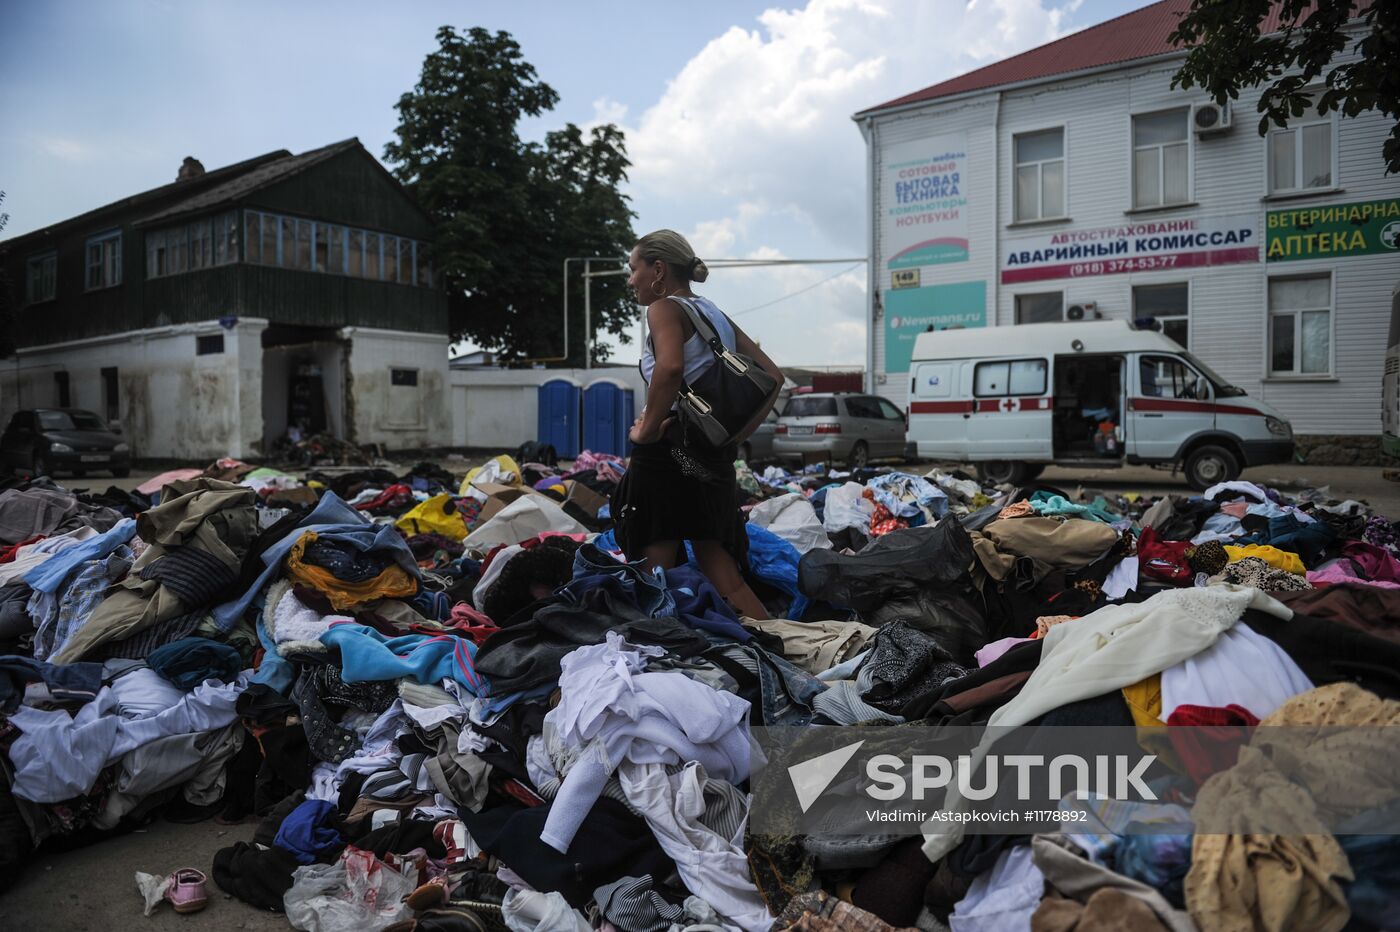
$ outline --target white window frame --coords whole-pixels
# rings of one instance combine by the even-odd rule
[[[1010,189],[1012,193],[1012,224],[1030,224],[1069,219],[1069,171],[1068,167],[1069,135],[1066,123],[1015,131],[1011,135],[1011,170]],[[1061,132],[1062,153],[1060,158],[1017,162],[1017,138],[1056,131]],[[1063,204],[1060,214],[1044,215],[1044,196],[1043,173],[1044,165],[1060,162],[1062,169]],[[1021,218],[1017,178],[1019,169],[1023,166],[1037,166],[1037,216]]]
[[[93,291],[122,285],[122,231],[118,229],[86,238],[84,249],[84,292]],[[101,251],[97,262],[93,263],[91,254],[93,247],[99,247]],[[92,273],[95,268],[101,271],[101,279],[97,284],[93,284]],[[109,250],[109,244],[114,244]]]
[[[1020,325],[1019,314],[1019,300],[1024,297],[1036,297],[1053,294],[1058,294],[1060,299],[1060,321],[1064,321],[1064,315],[1067,304],[1065,290],[1032,291],[1019,293],[1012,296],[1012,325]]]
[[[1191,278],[1184,281],[1180,280],[1150,281],[1146,282],[1130,282],[1131,319],[1136,320],[1140,318],[1137,306],[1137,289],[1144,288],[1185,285],[1187,298],[1187,311],[1185,315],[1153,316],[1155,320],[1162,324],[1168,321],[1184,320],[1187,324],[1187,331],[1188,342],[1185,348],[1190,352],[1195,330],[1191,325],[1191,313],[1194,302],[1194,284]],[[1165,326],[1162,331],[1165,335]]]
[[[56,251],[53,250],[32,256],[26,260],[25,275],[25,305],[32,305],[55,300],[57,288]]]
[[[1324,116],[1317,115],[1314,109],[1310,108],[1303,117],[1290,119],[1288,127],[1271,126],[1265,141],[1264,152],[1266,196],[1298,196],[1318,192],[1328,192],[1340,189],[1339,170],[1339,128],[1338,113],[1335,109]],[[1273,156],[1276,135],[1294,131],[1294,185],[1301,183],[1303,168],[1303,127],[1327,124],[1330,128],[1329,158],[1330,162],[1330,183],[1324,186],[1310,187],[1274,187]],[[1315,96],[1321,88],[1308,88],[1307,93]]]
[[[1190,105],[1150,109],[1130,114],[1129,126],[1130,159],[1129,172],[1131,209],[1135,211],[1144,210],[1165,209],[1193,204],[1194,200],[1194,158],[1195,136],[1192,125],[1192,109]],[[1166,202],[1166,187],[1164,150],[1169,146],[1180,145],[1182,142],[1158,143],[1138,146],[1135,141],[1136,120],[1140,117],[1145,117],[1182,110],[1185,115],[1185,144],[1187,148],[1186,175],[1186,188],[1184,200]],[[1151,204],[1138,204],[1137,199],[1137,156],[1139,151],[1156,150],[1159,202]]]
[[[1330,380],[1335,378],[1336,330],[1336,275],[1331,271],[1268,275],[1265,282],[1266,324],[1264,341],[1265,359],[1265,371],[1269,380],[1298,381]],[[1298,368],[1302,357],[1302,315],[1307,312],[1325,310],[1319,307],[1311,308],[1287,309],[1276,313],[1269,303],[1269,284],[1275,281],[1305,279],[1327,277],[1329,286],[1328,301],[1328,365],[1326,372],[1303,372]],[[1273,369],[1272,335],[1275,316],[1292,316],[1294,332],[1294,370],[1281,370]]]

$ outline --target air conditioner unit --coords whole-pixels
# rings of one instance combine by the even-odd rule
[[[1226,131],[1231,127],[1231,114],[1229,106],[1211,102],[1196,105],[1193,110],[1192,117],[1193,125],[1197,134],[1202,135]]]
[[[1068,306],[1065,312],[1065,320],[1070,321],[1096,320],[1102,317],[1095,302],[1082,302]]]

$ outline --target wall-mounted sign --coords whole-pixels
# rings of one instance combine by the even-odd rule
[[[888,292],[884,295],[885,331],[884,354],[884,368],[886,372],[904,372],[909,370],[915,340],[919,333],[956,327],[981,327],[986,325],[986,283],[982,281],[938,285]]]
[[[880,181],[882,217],[882,250],[887,267],[893,270],[968,260],[966,149],[966,135],[955,134],[884,146]]]
[[[1376,201],[1272,211],[1268,211],[1266,259],[1270,262],[1380,254],[1400,255],[1400,198]]]
[[[891,289],[917,288],[920,286],[921,277],[919,269],[894,270],[891,274]]]
[[[1002,284],[1229,264],[1258,261],[1261,242],[1256,215],[1240,215],[1155,221],[1091,229],[1061,231],[1008,241],[1003,247],[1001,278]]]

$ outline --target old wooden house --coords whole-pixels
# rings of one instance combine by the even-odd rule
[[[448,408],[447,298],[433,277],[430,218],[356,138],[296,155],[282,149],[210,172],[188,157],[173,183],[132,196],[0,244],[0,261],[9,284],[11,358],[0,361],[0,417],[34,406],[72,406],[94,410],[122,426],[136,457],[192,459],[264,454],[290,432],[321,433],[398,450],[451,443],[452,420]]]

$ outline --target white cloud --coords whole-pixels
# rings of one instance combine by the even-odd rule
[[[49,135],[34,135],[35,146],[44,154],[62,161],[77,164],[90,160],[95,151],[93,147],[75,139]]]
[[[593,116],[584,127],[586,129],[594,126],[608,124],[620,124],[625,121],[628,113],[628,105],[607,97],[602,97],[593,101]]]
[[[1065,17],[1081,0],[1067,0],[1059,8],[1044,0],[811,0],[801,9],[769,9],[759,17],[757,30],[735,26],[712,40],[671,79],[659,99],[627,127],[632,195],[639,232],[661,226],[688,230],[701,257],[725,255],[863,256],[866,252],[865,147],[851,114],[1050,40],[1065,32]],[[865,276],[863,268],[742,319],[745,329],[771,346],[781,344],[780,364],[862,362]],[[705,288],[722,306],[737,310],[808,287],[840,267],[814,266],[715,274]]]

